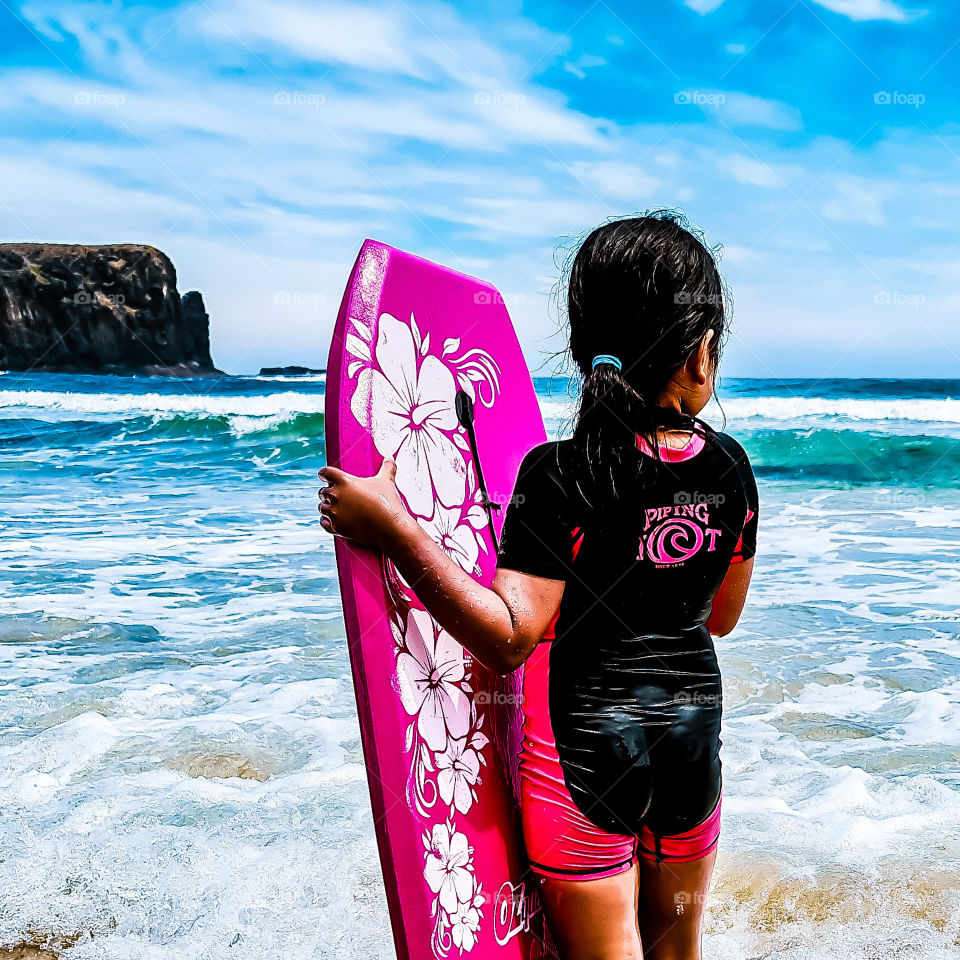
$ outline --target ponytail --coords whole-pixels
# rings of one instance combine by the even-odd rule
[[[601,363],[592,369],[583,382],[579,410],[573,434],[575,457],[575,476],[582,495],[590,507],[614,503],[636,491],[644,479],[644,469],[650,458],[641,453],[639,442],[642,438],[654,452],[656,460],[660,459],[659,431],[666,429],[692,430],[703,434],[703,426],[696,418],[659,405],[655,400],[635,390],[616,366],[610,363]]]

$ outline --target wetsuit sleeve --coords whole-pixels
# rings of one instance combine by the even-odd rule
[[[741,534],[730,562],[734,563],[748,560],[755,556],[757,539],[759,504],[758,491],[755,476],[746,453],[739,444],[733,441],[734,448],[733,452],[737,465],[738,473],[742,482],[746,500],[746,514]]]
[[[568,577],[571,546],[571,532],[564,519],[567,513],[563,488],[556,463],[555,444],[548,443],[535,448],[528,453],[521,464],[511,500],[508,505],[501,534],[498,567],[550,579],[564,580]]]

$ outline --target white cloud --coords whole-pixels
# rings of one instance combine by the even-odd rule
[[[811,259],[818,256],[831,254],[833,250],[833,237],[812,234],[811,229],[819,229],[820,225],[810,219],[805,207],[800,207],[805,221],[801,229],[784,229],[780,226],[768,236],[766,241],[770,247],[786,251],[796,258],[802,255],[812,255]]]
[[[942,259],[943,253],[923,259],[906,258],[897,260],[895,265],[906,271],[918,274],[922,277],[927,278],[933,277],[953,289],[960,288],[960,259]]]
[[[495,146],[498,138],[530,143],[541,142],[547,144],[567,143],[601,149],[607,149],[602,133],[613,129],[614,125],[606,121],[587,117],[535,93],[517,93],[493,90],[485,98],[474,95],[470,116],[480,121],[479,126],[484,136],[489,138],[487,146]]]
[[[722,119],[744,125],[753,125],[782,130],[798,130],[802,128],[801,115],[796,108],[778,101],[759,97],[735,91],[726,91],[724,103],[719,107],[719,115]]]
[[[235,82],[216,80],[207,83],[200,97],[194,84],[172,72],[149,88],[133,81],[122,84],[92,83],[41,71],[7,72],[4,87],[46,111],[52,109],[83,125],[103,126],[140,137],[145,144],[168,141],[172,132],[217,135],[247,144],[267,136],[274,143],[314,150],[323,145],[362,155],[389,147],[376,137],[400,138],[484,152],[501,152],[509,143],[573,144],[606,150],[604,133],[613,126],[567,109],[558,98],[533,89],[521,94],[495,88],[487,92],[430,90],[413,95],[398,90],[374,100],[364,94],[340,92],[332,81],[282,85],[262,81]]]
[[[585,79],[587,70],[597,67],[606,65],[607,61],[601,57],[589,54],[583,54],[575,61],[569,61],[564,64],[565,71],[569,72],[581,79]]]
[[[393,4],[347,2],[343,0],[213,0],[200,6],[197,18],[189,18],[191,29],[225,43],[243,44],[253,59],[263,62],[278,53],[299,64],[304,62],[351,68],[372,74],[390,74],[416,80],[448,80],[464,86],[468,91],[487,90],[499,84],[516,91],[532,60],[548,55],[563,55],[571,44],[569,36],[550,32],[529,19],[517,18],[502,35],[493,34],[464,19],[452,4],[431,0]],[[524,59],[521,50],[531,51],[532,57]]]
[[[660,151],[653,155],[652,161],[662,166],[670,168],[676,168],[682,161],[682,155],[676,151],[669,150],[665,151]]]
[[[721,169],[738,182],[758,186],[777,189],[785,186],[784,178],[777,168],[760,160],[741,154],[733,154],[721,159]]]
[[[599,202],[588,200],[561,200],[548,196],[536,198],[493,196],[489,197],[465,197],[465,209],[435,212],[448,218],[453,222],[460,222],[478,228],[492,237],[516,236],[533,237],[555,237],[563,234],[576,233],[593,225],[609,213]]]
[[[200,7],[194,23],[199,32],[221,40],[239,42],[266,54],[265,45],[278,47],[304,61],[328,64],[340,63],[378,73],[384,72],[423,79],[425,63],[412,58],[399,8],[388,6],[378,9],[357,4],[327,2],[311,6],[279,0],[268,7],[259,0],[230,0]]]
[[[812,0],[818,5],[833,12],[846,16],[855,21],[863,21],[884,20],[900,23],[907,23],[912,22],[926,15],[927,11],[920,9],[905,9],[891,0]]]
[[[705,115],[722,123],[764,127],[783,130],[798,130],[802,128],[801,116],[797,109],[780,101],[760,97],[738,91],[721,90],[707,87],[687,87],[673,92],[673,103],[679,113],[696,108],[700,109]]]
[[[761,265],[765,258],[765,252],[757,249],[735,244],[725,244],[722,249],[721,266],[743,266],[748,267]]]
[[[710,13],[719,8],[725,0],[685,0],[686,6],[703,15]]]
[[[960,183],[929,182],[928,186],[933,194],[950,200],[955,200],[960,199]],[[922,177],[926,178],[926,172],[918,169],[917,174]]]
[[[893,186],[887,182],[849,175],[845,175],[833,179],[834,195],[825,200],[821,207],[822,214],[831,220],[864,223],[874,226],[880,226],[886,223],[886,216],[882,204],[895,193]]]
[[[612,198],[633,203],[650,198],[662,185],[662,180],[648,174],[638,165],[615,161],[604,162],[578,161],[569,166],[569,172],[577,180],[586,185],[587,189],[596,192],[599,196]]]

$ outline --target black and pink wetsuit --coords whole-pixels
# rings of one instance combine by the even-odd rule
[[[556,619],[524,667],[524,738],[520,764],[522,813],[527,853],[536,872],[562,878],[605,876],[630,868],[638,852],[654,859],[685,861],[705,856],[716,844],[719,832],[721,784],[720,741],[722,689],[713,640],[705,625],[716,593],[730,565],[754,556],[758,508],[756,483],[745,451],[731,436],[711,431],[693,434],[684,449],[662,448],[660,461],[642,440],[646,477],[634,500],[600,512],[591,508],[580,494],[570,462],[570,441],[547,442],[525,457],[503,527],[498,566],[566,583]]]

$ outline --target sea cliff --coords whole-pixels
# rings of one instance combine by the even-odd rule
[[[164,253],[152,246],[130,245],[91,246],[20,243],[0,245],[0,370],[186,376],[219,375],[210,357],[209,322],[201,294],[193,290],[180,297],[174,265]]]

